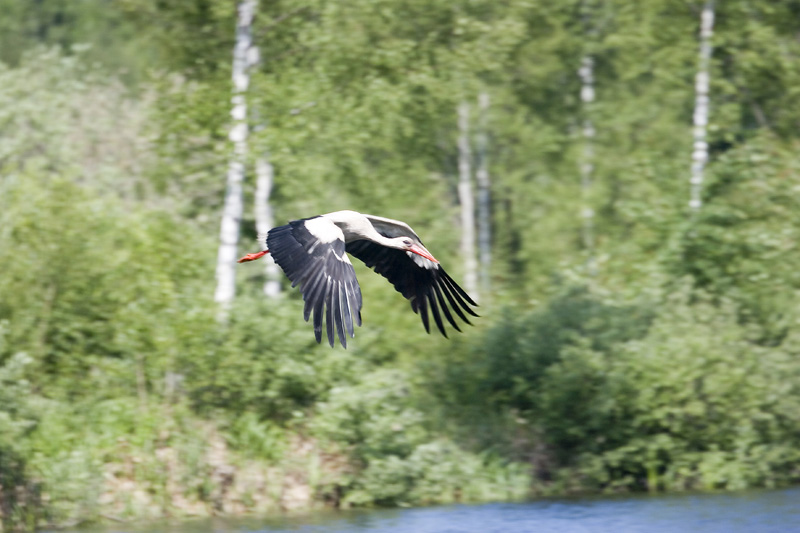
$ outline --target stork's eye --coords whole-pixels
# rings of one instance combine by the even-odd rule
[[[412,246],[413,243],[411,239],[406,238],[406,239],[403,240],[404,245],[407,246]]]

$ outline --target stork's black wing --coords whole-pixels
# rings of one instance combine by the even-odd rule
[[[441,315],[443,314],[447,320],[456,330],[461,331],[451,312],[451,308],[465,323],[471,324],[464,313],[478,317],[470,306],[478,306],[469,296],[438,264],[406,251],[386,247],[367,240],[358,240],[346,244],[346,251],[361,260],[368,266],[387,279],[409,301],[414,312],[420,314],[426,331],[430,332],[428,306],[440,332],[447,338]]]
[[[270,230],[267,237],[267,246],[274,259],[292,282],[292,287],[299,285],[304,301],[304,318],[307,322],[312,311],[316,341],[321,343],[323,311],[325,315],[328,342],[334,347],[334,328],[342,345],[346,348],[346,333],[354,337],[354,324],[361,326],[362,297],[353,267],[346,255],[344,237],[340,229],[331,222],[321,217],[309,219],[299,220]]]

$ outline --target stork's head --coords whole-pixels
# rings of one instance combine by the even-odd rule
[[[438,264],[440,262],[433,257],[431,253],[420,243],[409,237],[400,237],[393,239],[396,243],[398,249],[404,250],[418,255]]]

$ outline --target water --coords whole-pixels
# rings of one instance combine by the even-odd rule
[[[609,499],[548,500],[525,503],[499,503],[475,505],[456,505],[413,509],[329,512],[299,517],[204,520],[171,525],[119,526],[83,531],[127,533],[139,532],[204,533],[238,532],[245,533],[362,533],[583,533],[800,533],[800,488],[782,490],[719,494],[629,497]]]

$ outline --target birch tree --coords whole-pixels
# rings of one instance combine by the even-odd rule
[[[463,101],[458,107],[458,169],[459,173],[458,194],[461,210],[461,241],[460,246],[462,258],[464,262],[464,284],[467,291],[472,294],[477,294],[477,264],[475,254],[475,224],[474,215],[475,209],[471,179],[471,151],[469,139],[469,104]]]
[[[702,205],[702,188],[704,177],[704,169],[708,159],[707,127],[709,114],[709,85],[710,79],[709,66],[712,49],[711,40],[713,35],[714,13],[714,0],[707,0],[701,13],[699,65],[695,86],[696,92],[695,108],[693,118],[693,148],[691,169],[689,206],[693,213],[698,212]]]
[[[255,162],[255,169],[256,185],[254,197],[254,207],[255,225],[259,244],[266,249],[266,236],[268,232],[274,225],[274,217],[270,202],[274,179],[274,168],[270,160],[270,155],[267,149],[261,148]],[[265,281],[263,288],[264,295],[269,298],[275,298],[280,294],[281,286],[279,281],[280,271],[272,255],[268,254],[263,258],[262,263],[264,267]],[[260,116],[256,107],[252,115],[253,121],[256,125],[254,129],[257,133],[266,127],[266,123]],[[254,44],[251,48],[253,59],[252,64],[260,63],[261,57],[258,46]],[[273,22],[272,25],[301,11],[295,10]]]
[[[243,188],[248,134],[246,92],[249,84],[248,62],[253,59],[251,54],[252,38],[251,28],[256,6],[256,0],[244,0],[239,3],[236,32],[236,40],[233,55],[232,79],[233,83],[232,112],[233,123],[229,135],[234,146],[227,174],[226,191],[220,230],[220,242],[217,261],[215,301],[221,305],[224,310],[230,307],[235,295],[235,268],[237,256],[237,247],[243,210]]]
[[[476,178],[478,189],[478,244],[479,252],[481,289],[484,295],[490,294],[491,241],[491,208],[490,177],[488,169],[488,145],[487,118],[490,102],[489,93],[483,92],[478,97],[479,114],[478,125],[478,130],[476,138],[477,150],[477,165]]]
[[[255,210],[256,228],[260,242],[265,246],[265,237],[267,233],[274,225],[274,218],[270,202],[270,198],[274,177],[274,168],[269,159],[269,154],[265,152],[256,161],[256,173]],[[263,290],[265,295],[270,298],[274,298],[280,294],[279,269],[270,253],[263,258],[266,279]]]
[[[592,187],[594,164],[594,148],[593,143],[595,131],[590,112],[593,103],[595,99],[594,82],[594,62],[591,56],[587,55],[582,58],[581,66],[578,72],[581,80],[581,86],[580,97],[582,106],[583,122],[582,132],[583,146],[580,165],[581,177],[581,188],[582,206],[581,210],[582,226],[582,239],[584,247],[588,254],[587,265],[590,276],[594,274],[596,269],[594,255],[594,211],[591,204],[592,196]]]

